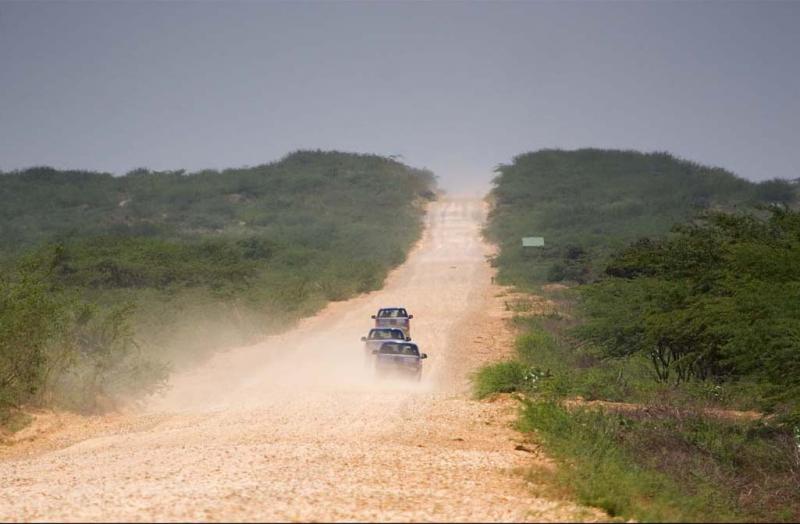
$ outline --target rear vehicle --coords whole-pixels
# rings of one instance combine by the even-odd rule
[[[376,376],[383,377],[393,375],[397,375],[414,378],[418,381],[421,379],[422,369],[422,360],[427,358],[427,354],[419,352],[417,344],[405,341],[391,341],[382,343],[378,349],[373,351],[376,356],[375,365]]]
[[[375,319],[375,328],[398,328],[403,330],[406,337],[410,336],[410,321],[413,317],[413,315],[409,315],[405,308],[397,307],[391,307],[389,308],[381,308],[376,315],[372,315],[372,318]]]

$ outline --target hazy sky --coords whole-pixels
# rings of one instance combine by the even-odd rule
[[[668,151],[701,162],[725,167],[751,179],[800,177],[800,2],[705,3],[499,2],[210,2],[0,3],[0,170],[39,165],[124,172],[140,165],[156,169],[228,167],[265,163],[301,147],[403,155],[406,162],[435,170],[447,188],[486,186],[493,167],[522,152],[548,147],[574,148],[589,146]]]

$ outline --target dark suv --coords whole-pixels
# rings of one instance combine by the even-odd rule
[[[419,381],[422,373],[422,360],[427,358],[427,354],[419,352],[417,344],[409,342],[399,341],[390,341],[382,343],[380,347],[372,352],[376,355],[375,366],[376,374],[381,377],[389,375],[396,374],[412,377]]]

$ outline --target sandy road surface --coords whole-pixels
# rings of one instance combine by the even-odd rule
[[[537,454],[514,449],[519,436],[508,427],[515,408],[507,402],[486,403],[469,400],[467,374],[487,359],[500,358],[504,345],[501,312],[479,232],[484,210],[480,201],[446,200],[430,207],[426,234],[407,262],[391,274],[384,290],[333,305],[292,331],[254,346],[221,353],[200,368],[174,377],[169,393],[152,401],[144,413],[94,419],[54,432],[45,445],[24,447],[0,461],[0,520],[27,520],[555,520],[591,518],[592,513],[566,503],[540,498],[515,470],[532,464]],[[430,356],[421,382],[377,381],[364,366],[359,337],[364,334],[378,305],[404,305],[413,313],[412,336]]]

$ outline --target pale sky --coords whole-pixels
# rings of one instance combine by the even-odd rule
[[[435,170],[448,190],[486,189],[496,164],[509,162],[514,155],[542,148],[600,147],[668,151],[685,158],[729,169],[750,179],[800,177],[800,2],[238,2],[0,2],[0,171],[38,165],[108,171],[121,174],[135,167],[191,170],[255,165],[277,159],[292,150],[314,148],[401,155],[408,164]]]

